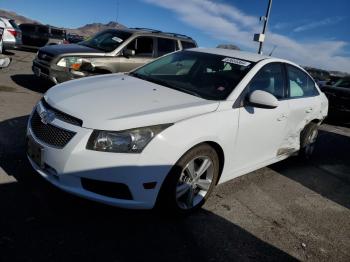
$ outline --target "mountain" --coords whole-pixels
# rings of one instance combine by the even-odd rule
[[[70,33],[75,33],[79,35],[86,36],[90,36],[95,34],[100,31],[107,29],[120,29],[127,28],[127,27],[121,24],[114,22],[110,22],[106,24],[98,23],[87,24],[87,25],[74,29],[68,29],[66,30]]]
[[[90,36],[95,34],[100,31],[107,29],[120,29],[125,28],[127,27],[123,25],[115,22],[110,22],[106,24],[98,23],[94,23],[88,24],[78,28],[66,28],[67,32],[71,33],[75,33],[79,35],[86,36]],[[17,24],[26,23],[32,23],[41,24],[40,22],[26,17],[18,14],[14,12],[0,9],[0,17],[3,17],[15,20]]]
[[[9,19],[13,19],[15,20],[17,24],[26,23],[35,23],[40,24],[40,22],[34,20],[18,14],[14,12],[0,9],[0,17],[9,18]]]

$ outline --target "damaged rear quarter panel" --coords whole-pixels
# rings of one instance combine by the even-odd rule
[[[319,96],[290,99],[289,104],[290,112],[288,118],[287,134],[285,140],[281,146],[279,153],[283,152],[283,153],[287,152],[289,153],[297,151],[300,149],[300,134],[305,127],[307,125],[311,122],[317,120],[320,124],[327,114],[328,108],[328,103],[326,99],[325,101],[322,92]]]

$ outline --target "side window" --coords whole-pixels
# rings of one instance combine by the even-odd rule
[[[275,96],[277,99],[281,99],[285,98],[284,77],[282,66],[280,63],[270,63],[272,64],[265,65],[256,75],[253,79],[248,86],[248,94],[256,90],[260,90],[268,92]]]
[[[37,32],[41,35],[46,36],[49,34],[49,28],[45,26],[38,26],[37,28]]]
[[[182,48],[184,49],[195,48],[196,46],[194,43],[185,41],[181,41]]]
[[[173,52],[177,50],[177,41],[176,41],[172,39],[162,38],[158,38],[158,56],[162,56],[168,53]]]
[[[315,96],[319,94],[315,86],[315,82],[305,73],[299,69],[293,66],[289,65],[287,65],[288,78],[289,86],[289,96],[290,98],[303,97]]]
[[[132,42],[128,44],[127,49],[134,50],[135,50],[135,57],[152,57],[153,55],[153,38],[151,37],[139,37],[135,39]]]
[[[20,25],[20,29],[25,32],[28,33],[29,33],[35,32],[35,26],[24,24],[22,25]]]

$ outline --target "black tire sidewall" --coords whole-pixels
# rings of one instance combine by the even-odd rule
[[[186,214],[198,209],[204,204],[206,200],[210,195],[217,182],[219,176],[220,164],[218,155],[213,147],[205,143],[194,147],[185,153],[178,161],[173,167],[167,176],[164,182],[160,191],[157,204],[161,209],[169,211],[173,213],[182,214]],[[176,189],[177,183],[185,166],[192,160],[199,156],[205,156],[209,157],[212,161],[214,167],[214,171],[213,180],[208,191],[206,195],[201,202],[194,207],[188,210],[182,209],[178,206],[176,198]]]
[[[305,159],[310,159],[312,155],[312,151],[311,154],[308,150],[308,146],[315,146],[316,141],[318,136],[318,125],[315,123],[309,123],[303,130],[300,135],[300,147],[299,156]],[[309,139],[310,135],[316,130],[317,134],[316,135],[315,141],[311,143],[310,144]]]

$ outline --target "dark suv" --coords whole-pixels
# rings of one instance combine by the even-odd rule
[[[136,28],[122,30],[110,29],[100,32],[93,37],[85,41],[75,44],[53,46],[49,46],[41,48],[33,62],[33,71],[36,76],[47,78],[56,83],[87,76],[99,74],[126,72],[145,64],[160,56],[179,50],[196,47],[196,42],[191,38],[181,34],[162,32],[157,30]]]
[[[20,24],[19,27],[22,32],[22,47],[27,48],[32,48],[36,49],[45,46],[50,45],[54,45],[68,43],[66,39],[66,30],[59,28],[46,25],[34,24],[25,23],[27,24]]]

